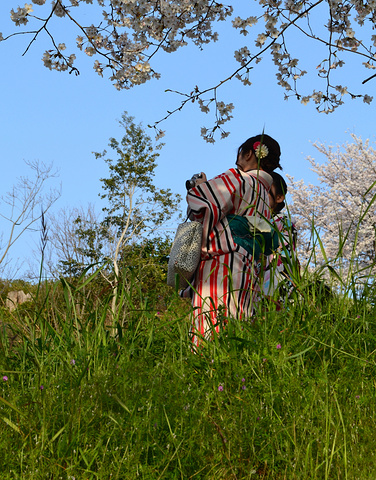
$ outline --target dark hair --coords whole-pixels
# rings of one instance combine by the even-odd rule
[[[270,173],[277,168],[283,169],[280,164],[280,159],[281,151],[278,142],[268,135],[264,134],[260,134],[250,138],[243,143],[238,149],[238,154],[237,159],[241,155],[246,155],[250,152],[254,152],[257,158],[255,151],[254,145],[257,141],[264,145],[268,148],[268,155],[265,157],[259,160],[260,167],[268,173]]]
[[[282,176],[278,173],[273,171],[268,173],[273,177],[273,184],[275,187],[276,194],[285,196],[287,193],[287,186],[286,182]],[[279,213],[285,206],[285,201],[278,203],[275,209],[274,208],[274,213]],[[273,193],[271,189],[270,193],[273,197]]]

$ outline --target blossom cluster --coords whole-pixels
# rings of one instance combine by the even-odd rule
[[[71,72],[76,70],[73,64],[76,58],[75,53],[68,56],[65,56],[60,52],[65,49],[65,45],[60,43],[55,54],[50,51],[46,51],[44,54],[42,59],[45,66],[51,70],[54,69],[58,71],[64,71],[69,70]]]
[[[309,156],[312,171],[317,174],[320,185],[304,184],[303,180],[295,181],[293,177],[289,177],[292,200],[290,211],[299,232],[298,254],[301,261],[319,267],[329,264],[344,278],[349,274],[354,274],[354,267],[365,278],[376,273],[375,261],[376,255],[376,183],[376,149],[369,145],[369,140],[364,141],[359,137],[351,135],[353,142],[337,148],[316,143],[315,146],[319,153],[327,158],[325,162],[318,162]]]
[[[231,114],[235,106],[231,103],[227,104],[222,101],[215,101],[215,109],[216,119],[214,128],[209,129],[205,127],[201,127],[201,135],[207,143],[215,143],[214,135],[217,130],[219,130],[221,134],[221,138],[225,138],[231,133],[222,129],[222,125],[227,122],[232,118]],[[200,98],[199,101],[201,110],[208,114],[209,109],[208,105],[213,101],[211,100],[205,105],[203,101]]]
[[[26,25],[28,22],[28,16],[33,10],[32,5],[26,3],[24,7],[18,7],[16,12],[13,8],[11,11],[11,17],[12,21],[17,25],[15,26]]]

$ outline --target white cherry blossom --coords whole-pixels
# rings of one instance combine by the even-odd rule
[[[290,212],[299,232],[299,257],[303,263],[308,263],[315,267],[331,266],[344,278],[348,275],[354,275],[360,283],[367,281],[376,271],[376,149],[370,145],[369,140],[364,141],[359,137],[351,135],[352,142],[341,146],[328,146],[318,143],[314,144],[320,154],[326,159],[322,164],[309,156],[312,171],[317,174],[320,185],[305,184],[302,180],[298,181],[288,175],[290,183],[289,190],[292,197]]]
[[[19,7],[18,6],[17,11],[11,10],[11,18],[13,22],[14,22],[16,26],[26,25],[28,23],[28,19],[27,17],[33,10],[32,5],[30,4],[25,4],[25,6],[23,7]]]

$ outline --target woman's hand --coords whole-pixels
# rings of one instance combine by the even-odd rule
[[[205,173],[203,172],[201,172],[201,178],[198,178],[195,183],[195,186],[197,186],[207,181],[207,178]]]

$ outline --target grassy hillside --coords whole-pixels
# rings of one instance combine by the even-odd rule
[[[375,388],[376,314],[372,289],[359,297],[325,297],[318,291],[301,292],[285,309],[277,312],[272,304],[265,306],[248,322],[230,321],[220,334],[194,354],[189,340],[190,306],[171,291],[151,302],[136,286],[118,289],[116,329],[111,329],[111,292],[105,289],[93,294],[89,287],[95,279],[83,279],[73,285],[67,283],[41,285],[34,293],[35,301],[10,313],[2,308],[0,420],[0,459],[2,480],[19,479],[211,479],[328,479],[371,480],[375,479]]]

